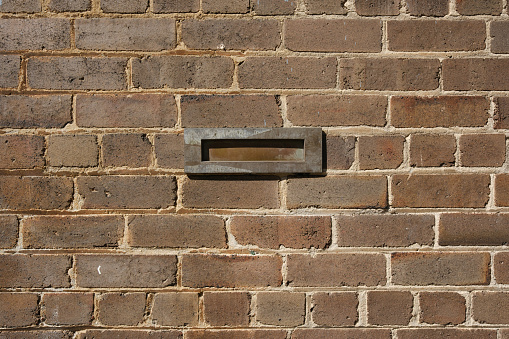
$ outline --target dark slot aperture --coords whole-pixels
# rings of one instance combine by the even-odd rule
[[[293,162],[304,161],[304,139],[225,139],[219,140],[203,139],[201,144],[202,156],[202,161],[222,162],[255,161],[286,161]]]

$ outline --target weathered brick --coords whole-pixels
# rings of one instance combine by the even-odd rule
[[[509,53],[509,38],[508,40],[509,32],[509,22],[505,21],[494,21],[490,23],[491,45],[491,49],[492,53]]]
[[[336,72],[337,62],[336,58],[328,57],[323,58],[307,57],[250,57],[240,64],[238,70],[238,78],[240,88],[285,88],[289,89],[312,88],[334,88],[336,85]]]
[[[94,287],[98,288],[109,287],[130,288],[153,287],[166,287],[176,284],[177,259],[175,255],[81,255],[76,255],[76,262],[75,266],[76,274],[76,284],[80,287]]]
[[[33,127],[48,128],[52,128],[63,127],[72,121],[71,110],[71,95],[34,96],[2,95],[0,98],[0,127],[19,128],[29,128]],[[2,78],[0,73],[0,80]]]
[[[445,246],[500,246],[509,244],[509,214],[479,213],[472,214],[460,213],[448,213],[440,215],[439,234],[439,244]]]
[[[342,215],[336,217],[338,228],[338,246],[353,247],[397,247],[410,246],[416,244],[423,246],[429,246],[433,245],[434,233],[433,229],[435,222],[433,215],[390,214],[382,215],[369,215],[354,215],[350,216]]]
[[[4,0],[0,5],[0,12],[23,13],[31,13],[40,12],[42,8],[42,0]]]
[[[241,181],[217,177],[222,180],[213,179],[197,180],[199,179],[186,180],[183,185],[183,207],[196,208],[277,208],[279,203],[278,200],[278,182],[275,180],[262,180],[250,178]],[[251,192],[247,196],[246,192]]]
[[[77,339],[183,339],[182,331],[170,330],[116,330],[90,329],[82,332],[78,332]]]
[[[44,157],[45,140],[43,136],[27,135],[5,135],[0,137],[0,168],[14,169],[31,168],[41,167],[45,165]]]
[[[495,202],[496,206],[509,206],[509,174],[498,174],[495,178]]]
[[[100,4],[103,12],[110,13],[145,13],[149,6],[149,0],[101,0]],[[160,1],[156,0],[154,2],[154,10],[156,6],[156,3],[160,3]]]
[[[50,11],[59,12],[78,12],[87,11],[91,9],[91,0],[49,0],[48,7]]]
[[[286,326],[298,326],[304,324],[306,311],[305,304],[305,293],[273,292],[259,292],[257,295],[257,303],[256,320],[263,324],[269,325]]]
[[[509,59],[468,58],[470,59],[444,59],[442,67],[442,73],[444,90],[499,90],[503,91],[509,89],[509,78],[505,76],[504,72],[509,66]]]
[[[194,95],[190,96],[181,96],[182,124],[183,127],[237,127],[241,128],[248,127],[282,127],[282,120],[279,110],[277,99],[275,96],[263,95]]]
[[[424,134],[412,134],[410,140],[410,165],[420,167],[449,167],[455,165],[456,139],[454,135]]]
[[[286,330],[268,329],[260,329],[238,330],[225,329],[223,330],[191,330],[186,332],[186,339],[254,339],[285,339],[287,331]]]
[[[249,294],[245,292],[205,292],[203,300],[204,316],[205,321],[208,325],[215,326],[249,326],[250,301],[251,302]]]
[[[460,157],[462,166],[473,167],[498,167],[503,165],[505,161],[506,145],[505,134],[467,134],[460,136],[459,141]]]
[[[94,167],[98,165],[99,149],[96,136],[90,135],[53,135],[48,138],[47,160],[49,166],[62,167]]]
[[[44,330],[46,331],[35,330],[31,331],[30,330],[26,331],[0,331],[0,339],[72,339],[72,333],[68,331],[64,331]]]
[[[366,329],[362,328],[348,329],[337,329],[303,328],[299,328],[292,332],[291,339],[328,339],[332,338],[339,339],[388,339],[392,338],[391,331],[390,329]]]
[[[50,325],[62,326],[63,325],[90,325],[93,317],[94,301],[94,297],[93,293],[44,293],[42,297],[42,311],[45,324]]]
[[[68,271],[71,266],[71,257],[64,255],[45,255],[5,254],[0,254],[0,287],[5,288],[61,288],[70,286],[70,279],[68,275]]]
[[[509,337],[509,329],[500,329],[499,334],[500,332],[500,337],[498,338],[503,339],[508,339]]]
[[[382,47],[382,24],[381,20],[360,19],[355,20],[331,19],[290,19],[285,22],[285,46],[289,49],[295,51],[326,52],[380,52]]]
[[[323,165],[324,169],[349,169],[352,165],[355,159],[355,137],[342,137],[338,136],[328,135],[325,142],[326,147],[323,153]]]
[[[154,303],[152,309],[152,323],[163,326],[198,326],[198,311],[199,302],[198,293],[190,292],[179,292],[177,293],[157,293],[154,297]]]
[[[288,256],[288,271],[287,275],[288,285],[294,287],[312,286],[323,287],[356,286],[370,286],[385,285],[386,281],[386,261],[384,255],[380,254],[318,254],[314,257],[308,255],[292,254]]]
[[[182,24],[182,39],[186,46],[191,49],[224,50],[274,50],[281,44],[279,21],[272,19],[228,19],[218,18],[201,20],[191,19],[184,20]]]
[[[145,293],[138,292],[136,293],[106,293],[99,296],[97,303],[97,320],[102,324],[108,326],[122,325],[133,326],[138,325],[141,321],[142,323],[145,310],[146,297]]]
[[[0,19],[0,50],[6,51],[15,50],[62,50],[70,47],[70,20],[61,18],[32,18],[28,19],[14,18]]]
[[[0,248],[12,248],[16,246],[18,235],[18,218],[14,215],[0,215]]]
[[[367,293],[368,323],[371,325],[408,325],[412,316],[413,302],[413,295],[407,291],[370,291]]]
[[[311,309],[313,322],[320,326],[354,326],[358,320],[358,313],[357,309],[358,305],[358,298],[356,293],[352,292],[333,292],[329,293],[323,292],[313,293],[312,300],[312,307]]]
[[[264,287],[268,286],[275,287],[280,286],[282,282],[281,268],[282,264],[282,259],[278,256],[261,255],[257,256],[251,255],[208,255],[191,254],[183,256],[182,263],[182,285],[190,287],[229,287],[233,288],[240,287]]]
[[[309,14],[346,14],[347,10],[345,7],[346,0],[336,1],[338,0],[304,0],[306,8],[306,12]]]
[[[497,129],[509,129],[509,97],[498,97],[494,99],[496,106],[494,117],[495,127]]]
[[[450,292],[419,292],[420,316],[420,322],[431,324],[452,325],[457,325],[465,322],[466,305],[465,298],[458,293]]]
[[[102,137],[102,150],[103,166],[121,167],[123,166],[134,167],[146,167],[150,166],[152,162],[151,157],[151,153],[152,145],[146,134],[107,134]]]
[[[226,88],[232,86],[234,65],[232,59],[225,57],[206,57],[184,56],[154,56],[141,59],[135,59],[132,61],[133,83],[135,87],[150,88]]]
[[[356,11],[359,15],[366,16],[393,15],[398,15],[399,13],[400,0],[356,0],[355,3]]]
[[[509,313],[505,312],[509,307],[509,293],[499,292],[479,291],[473,293],[472,300],[472,316],[475,321],[485,324],[509,324]]]
[[[395,96],[391,98],[391,124],[396,127],[452,127],[456,126],[463,127],[478,127],[486,125],[488,121],[489,115],[490,104],[488,99],[483,97],[469,96],[447,96],[425,97],[401,97]]]
[[[168,176],[91,176],[89,177],[78,177],[77,181],[78,191],[84,200],[82,208],[88,209],[131,208],[135,209],[146,208],[158,209],[170,207],[174,205],[176,198],[176,186],[174,177]]]
[[[34,293],[0,293],[0,327],[21,327],[35,325],[38,320],[38,295]]]
[[[176,41],[175,20],[171,18],[94,18],[90,19],[76,19],[75,23],[76,29],[76,47],[80,49],[93,50],[113,50],[111,51],[126,50],[157,51],[172,49],[175,47]]]
[[[378,126],[384,126],[386,122],[387,98],[383,96],[362,95],[343,95],[339,96],[321,95],[304,95],[302,96],[288,96],[287,101],[288,118],[294,125],[307,126],[355,126],[359,125]]]
[[[420,253],[410,252],[408,253],[393,253],[391,261],[392,263],[392,282],[397,285],[452,285],[456,286],[465,285],[485,285],[489,284],[490,278],[490,257],[489,253],[458,253],[440,252]]]
[[[374,169],[391,169],[399,167],[403,161],[403,150],[405,139],[403,136],[389,136],[386,135],[382,136],[362,136],[358,138],[359,161],[359,166],[361,170]]]
[[[106,58],[100,57],[35,57],[29,59],[27,68],[28,84],[30,88],[65,90],[121,90],[127,88],[127,76],[125,70],[127,63],[127,58],[110,57]]]
[[[497,331],[490,329],[459,329],[453,328],[439,329],[423,328],[421,329],[397,329],[397,334],[399,339],[440,339],[444,338],[453,339],[497,339]]]
[[[469,0],[456,0],[456,10],[462,15],[500,15],[503,8],[503,4],[502,0],[487,0],[483,1]]]
[[[153,0],[153,9],[154,13],[170,13],[175,12],[179,13],[188,12],[198,12],[200,8],[200,0]]]
[[[105,247],[117,247],[123,235],[124,223],[124,218],[121,216],[115,216],[35,216],[24,219],[22,224],[23,244],[23,248],[82,248]]]
[[[496,253],[494,259],[494,265],[493,263],[494,269],[496,282],[500,284],[509,284],[509,252],[499,252],[501,253]]]
[[[460,208],[475,207],[485,207],[489,199],[489,193],[490,179],[489,175],[475,174],[423,175],[419,174],[415,175],[395,175],[392,179],[393,207],[415,207],[419,208],[428,207],[456,207]]]
[[[70,178],[60,177],[28,177],[4,176],[0,178],[0,208],[4,209],[21,210],[43,210],[66,209],[69,207],[73,197],[73,183]]]
[[[202,8],[205,13],[247,13],[249,10],[249,0],[230,0],[226,1],[222,0],[202,0]]]
[[[211,248],[222,248],[226,247],[226,238],[224,222],[221,218],[215,216],[203,215],[138,215],[129,217],[127,238],[130,246],[137,247],[153,247],[192,248],[206,247]]]
[[[20,69],[21,61],[20,57],[16,55],[0,55],[0,87],[5,88],[14,88],[18,87]],[[3,108],[1,111],[4,112]]]
[[[417,16],[446,16],[449,12],[449,0],[406,0],[407,8],[408,12],[412,15]]]
[[[184,167],[184,141],[183,134],[157,134],[155,137],[154,143],[157,166],[160,167],[183,169]]]
[[[383,176],[326,176],[328,177],[304,178],[296,178],[288,180],[288,189],[287,206],[292,209],[295,208],[316,207],[327,208],[383,208],[387,206],[387,179]]]
[[[431,59],[403,59],[385,58],[381,59],[377,58],[359,58],[351,59],[347,58],[340,61],[340,84],[342,89],[371,90],[388,90],[403,91],[430,90],[438,88],[439,82],[439,70],[440,64],[439,60]]]
[[[252,2],[251,7],[254,12],[254,14],[259,15],[289,15],[293,14],[295,10],[297,5],[297,1],[283,1],[263,0],[259,0],[261,1]]]

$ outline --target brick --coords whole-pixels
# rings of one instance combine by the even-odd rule
[[[125,70],[127,63],[127,59],[123,58],[110,57],[106,58],[98,57],[35,57],[29,59],[27,68],[28,82],[29,87],[35,89],[76,90],[121,90],[127,88],[127,76]]]
[[[442,72],[444,90],[499,90],[503,91],[509,89],[509,79],[503,75],[505,70],[509,67],[509,59],[469,58],[471,59],[446,59],[443,61]],[[482,69],[482,73],[478,71]]]
[[[328,176],[320,178],[296,178],[288,180],[288,186],[287,207],[291,209],[296,208],[316,207],[325,208],[383,208],[387,206],[387,182],[385,176]]]
[[[452,285],[456,286],[467,285],[485,285],[489,284],[490,278],[490,257],[489,253],[458,253],[440,252],[420,253],[410,252],[408,253],[393,253],[391,258],[392,266],[392,282],[397,285]]]
[[[182,120],[182,127],[205,127],[209,128],[216,127],[236,127],[240,128],[249,127],[282,127],[282,120],[279,110],[277,97],[268,95],[193,95],[189,96],[182,96],[181,100]]]
[[[176,39],[175,20],[171,18],[94,18],[90,19],[76,19],[75,23],[76,29],[76,47],[80,49],[93,50],[109,50],[113,51],[124,50],[159,51],[173,49],[176,44]]]
[[[292,287],[303,287],[307,286],[326,287],[353,286],[370,286],[385,285],[386,279],[386,261],[384,255],[380,254],[318,254],[314,257],[308,255],[294,254],[288,255],[288,271],[287,275],[288,285]]]
[[[498,167],[503,165],[505,161],[506,145],[505,134],[468,134],[466,135],[461,135],[459,139],[459,144],[461,164],[462,166],[471,167]]]
[[[28,177],[4,176],[0,178],[0,208],[11,210],[47,210],[66,209],[70,206],[73,196],[73,183],[70,178],[60,177]]]
[[[453,328],[439,329],[423,328],[425,329],[397,329],[397,334],[399,339],[440,339],[444,338],[453,339],[497,339],[497,331],[490,329],[457,329]]]
[[[174,168],[183,169],[184,167],[184,141],[183,134],[156,134],[154,142],[155,152],[157,164],[158,167]]]
[[[412,134],[410,138],[410,165],[420,167],[450,167],[455,165],[456,139],[454,135],[426,134]]]
[[[42,302],[43,316],[45,324],[50,325],[62,326],[63,325],[87,325],[91,324],[93,318],[94,300],[94,293],[44,293],[42,297]]]
[[[76,255],[76,262],[75,267],[76,275],[76,284],[80,287],[84,287],[105,288],[109,287],[134,288],[149,287],[160,288],[170,286],[176,284],[176,271],[177,259],[175,255],[81,255]]]
[[[251,300],[249,294],[245,292],[205,292],[203,300],[204,314],[204,318],[206,323],[211,326],[249,326],[249,322],[250,304]]]
[[[400,1],[398,0],[356,0],[355,3],[356,11],[359,15],[364,16],[394,15],[398,15],[399,11]]]
[[[151,155],[152,145],[146,134],[107,134],[102,137],[102,150],[103,166],[121,167],[124,166],[136,168],[137,167],[148,167],[152,164]]]
[[[0,168],[15,169],[30,168],[43,167],[45,163],[44,160],[44,156],[45,140],[43,136],[27,135],[4,135],[0,137]]]
[[[35,216],[24,219],[22,224],[23,244],[23,248],[84,248],[107,247],[117,247],[123,235],[124,225],[124,217],[112,215],[110,216]]]
[[[72,104],[70,95],[30,96],[19,95],[2,95],[0,98],[0,127],[17,128],[59,128],[64,126],[72,121],[71,110]],[[0,79],[2,78],[0,73]]]
[[[359,166],[361,170],[376,169],[393,169],[399,167],[403,161],[403,150],[405,139],[403,136],[362,136],[358,138],[359,160]]]
[[[278,208],[278,182],[274,180],[247,179],[242,181],[223,178],[223,180],[212,179],[198,180],[185,180],[183,186],[183,203],[184,207],[193,208],[271,208]],[[251,192],[247,196],[246,192]]]
[[[509,252],[499,252],[501,253],[496,253],[494,259],[494,265],[493,263],[494,269],[496,282],[500,284],[509,284]]]
[[[371,325],[408,325],[412,316],[413,302],[413,295],[407,291],[369,291],[367,295],[368,319],[368,323]]]
[[[406,0],[407,8],[410,15],[417,16],[429,16],[438,17],[447,15],[449,12],[449,0]]]
[[[223,330],[191,330],[186,332],[186,339],[286,339],[287,330],[267,329],[260,329],[238,330],[225,329]]]
[[[14,88],[18,87],[20,69],[21,61],[20,57],[16,55],[0,55],[0,87],[5,88]]]
[[[357,322],[359,317],[357,309],[358,305],[358,298],[356,293],[352,292],[332,292],[328,293],[324,292],[313,293],[312,300],[312,307],[311,309],[313,322],[320,326],[354,326]]]
[[[338,246],[345,247],[405,247],[417,244],[421,246],[433,246],[434,232],[433,228],[435,223],[433,215],[390,214],[380,215],[366,215],[354,215],[350,216],[342,215],[336,217],[338,228]]]
[[[326,137],[326,145],[323,158],[322,157],[323,164],[325,169],[349,169],[352,165],[355,159],[355,137],[343,137],[330,135]]]
[[[162,248],[166,247],[175,248],[198,248],[202,247],[213,248],[226,248],[226,237],[224,221],[219,217],[208,215],[138,215],[129,217],[128,224],[128,231],[127,236],[129,245],[133,247],[153,247]]]
[[[47,157],[49,166],[62,167],[94,167],[98,165],[99,149],[96,136],[90,135],[53,135],[48,137],[48,144]]]
[[[495,178],[495,202],[496,206],[509,206],[509,175],[505,174],[498,174]]]
[[[137,325],[143,321],[145,309],[146,297],[145,293],[137,292],[133,293],[106,293],[99,296],[97,303],[97,320],[102,324],[108,326],[122,325],[133,326]]]
[[[0,331],[0,339],[68,339],[72,338],[72,334],[67,331],[59,331],[47,330],[43,331],[37,330],[32,331]]]
[[[484,1],[468,0],[456,0],[456,10],[462,15],[500,15],[502,11],[503,5],[502,0],[488,0]]]
[[[250,57],[240,64],[238,70],[238,79],[240,88],[272,88],[301,89],[308,88],[334,88],[336,85],[336,68],[337,62],[336,58],[328,57],[324,58],[306,57]]]
[[[263,324],[269,325],[286,326],[298,326],[304,324],[306,311],[305,304],[306,293],[273,292],[259,292],[257,295],[257,303],[256,320]]]
[[[135,59],[132,61],[133,83],[135,87],[150,88],[227,88],[232,86],[234,65],[232,59],[225,57],[166,56],[154,56],[141,59]]]
[[[172,207],[176,199],[176,186],[174,177],[168,176],[101,176],[97,177],[78,177],[77,181],[78,185],[78,192],[84,200],[82,208],[89,209],[108,209],[113,208],[136,209],[150,208],[156,209]]]
[[[390,329],[365,329],[361,328],[349,329],[333,329],[307,328],[299,328],[294,330],[291,337],[293,339],[328,339],[332,338],[337,339],[388,339],[392,338],[391,331]]]
[[[386,122],[387,99],[383,96],[365,95],[343,95],[339,96],[323,95],[300,95],[298,96],[288,96],[287,101],[288,118],[294,125],[307,126],[355,126],[359,125],[378,126],[384,126]]]
[[[278,256],[261,255],[256,256],[252,255],[210,255],[191,254],[183,256],[182,263],[182,286],[201,288],[202,287],[227,287],[231,288],[246,287],[276,287],[281,285],[282,281],[281,269],[282,263],[282,259]]]
[[[280,45],[281,41],[280,25],[278,20],[270,19],[231,19],[215,18],[202,20],[188,19],[183,21],[182,26],[182,39],[186,46],[191,49],[224,50],[274,50]]]
[[[494,99],[496,106],[494,117],[495,127],[497,129],[509,129],[509,97],[498,97]]]
[[[418,175],[394,175],[392,181],[393,207],[414,207],[418,208],[431,207],[452,207],[464,208],[473,207],[485,207],[489,199],[489,193],[490,179],[488,175],[474,174]]]
[[[222,13],[220,14],[229,13],[247,13],[249,10],[249,0],[231,0],[227,1],[221,0],[202,0],[202,8],[204,13]]]
[[[91,10],[91,0],[49,0],[48,7],[50,11],[59,12],[79,12]]]
[[[70,279],[68,275],[68,271],[71,267],[71,257],[64,255],[45,255],[3,254],[0,257],[0,287],[5,288],[61,288],[70,286]]]
[[[509,22],[503,21],[494,21],[490,23],[491,45],[491,49],[492,53],[509,53],[509,38],[508,40],[509,32]]]
[[[479,291],[473,293],[472,300],[472,316],[474,320],[482,324],[509,324],[509,314],[503,310],[507,310],[509,306],[509,293],[499,292]]]
[[[391,124],[396,127],[452,127],[456,126],[463,127],[480,127],[486,125],[488,121],[489,115],[490,104],[488,99],[483,97],[467,96],[446,96],[424,97],[404,97],[395,96],[391,98]]]
[[[306,12],[309,14],[346,14],[347,10],[345,7],[346,0],[336,1],[338,0],[306,0],[304,1],[306,8]]]
[[[502,246],[509,244],[509,215],[504,213],[499,214],[487,213],[448,213],[440,215],[439,234],[439,244],[443,246]]]
[[[16,246],[18,235],[18,218],[14,215],[0,215],[0,248],[12,248]]]
[[[42,8],[41,0],[4,0],[0,5],[0,12],[23,13],[31,13],[40,12]],[[0,335],[1,337],[1,332]]]
[[[198,326],[198,308],[199,302],[198,293],[190,292],[179,292],[177,293],[157,293],[154,297],[154,303],[152,309],[152,323],[163,326]]]
[[[251,7],[255,15],[289,15],[293,14],[295,10],[297,5],[297,1],[279,1],[265,0],[262,0],[251,3]]]
[[[285,44],[287,48],[293,51],[326,52],[380,52],[382,47],[382,23],[380,20],[360,19],[353,20],[333,19],[311,19],[290,19],[285,22]]]
[[[149,6],[148,0],[101,0],[101,3],[100,3],[102,11],[108,13],[145,13]],[[158,3],[157,0],[154,3],[154,9],[156,3]]]
[[[331,239],[331,221],[330,217],[316,216],[234,216],[230,222],[231,233],[239,244],[244,245],[253,245],[263,248],[279,249],[281,245],[288,248],[313,248],[322,249],[327,247]]]
[[[170,13],[175,12],[179,13],[190,12],[198,12],[200,9],[200,0],[153,0],[153,9],[154,13]]]
[[[466,305],[465,298],[458,293],[450,292],[419,292],[420,314],[420,320],[422,323],[446,325],[457,325],[465,322]]]
[[[34,293],[0,293],[0,327],[21,327],[33,325],[36,325],[38,318],[38,295]]]
[[[70,20],[61,18],[32,18],[28,19],[10,18],[10,19],[0,19],[0,50],[4,51],[19,50],[62,50],[71,47],[70,42]]]
[[[108,330],[94,329],[90,329],[82,332],[78,332],[77,339],[182,339],[182,332],[175,330]]]
[[[499,332],[501,336],[500,335],[500,339],[505,339],[509,338],[509,329],[501,329]]]
[[[340,84],[342,89],[371,90],[385,90],[404,91],[427,90],[437,89],[439,84],[439,70],[440,64],[439,60],[431,59],[405,59],[385,58],[381,59],[377,58],[361,58],[351,59],[347,58],[340,61]]]

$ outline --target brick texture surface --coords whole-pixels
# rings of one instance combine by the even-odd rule
[[[500,312],[500,310],[506,309],[509,304],[509,294],[502,292],[486,292],[474,292],[472,299],[472,313],[474,319],[480,323],[495,324],[509,324],[509,317],[506,312]]]
[[[323,292],[313,293],[312,300],[313,307],[312,310],[312,319],[315,324],[323,326],[353,326],[358,320],[358,298],[356,293],[348,292],[339,292],[331,293]]]
[[[480,2],[473,0],[456,0],[456,8],[458,12],[462,15],[483,15],[481,14],[490,15],[500,15],[502,10],[503,4],[502,0],[489,0]]]
[[[0,126],[20,129],[25,128],[60,128],[72,122],[72,117],[71,112],[72,104],[70,95],[61,95],[25,96],[19,96],[15,95],[11,96],[3,95],[0,98]]]
[[[410,141],[410,165],[418,167],[449,167],[455,165],[456,139],[454,135],[422,134],[412,134]]]
[[[107,13],[144,13],[147,9],[150,3],[146,0],[103,0],[100,2],[101,10]],[[158,12],[157,11],[162,1],[155,1],[154,3],[154,11]]]
[[[509,42],[507,38],[509,31],[509,26],[508,22],[497,21],[490,24],[491,38],[492,38],[491,45],[491,52],[496,53],[502,54],[509,53]]]
[[[439,237],[440,245],[451,246],[469,245],[476,246],[489,246],[506,245],[509,241],[509,231],[507,226],[509,222],[509,215],[504,213],[500,214],[482,213],[447,213],[440,216]]]
[[[82,135],[60,135],[49,137],[47,154],[49,166],[62,167],[94,167],[98,165],[99,149],[96,136]]]
[[[442,68],[443,85],[445,90],[486,90],[503,91],[509,88],[509,80],[501,75],[501,70],[507,67],[509,60],[505,59],[475,58],[470,59],[458,59],[444,60]],[[484,69],[481,73],[474,72],[475,69]]]
[[[387,169],[399,167],[403,161],[403,150],[405,138],[402,136],[369,136],[371,137],[361,136],[358,141],[359,157],[359,165],[360,169]]]
[[[92,322],[94,305],[94,295],[91,293],[45,293],[41,300],[45,323],[51,325],[88,325]]]
[[[98,311],[97,317],[99,322],[106,326],[123,325],[131,326],[136,325],[142,321],[145,309],[145,303],[146,297],[145,293],[136,292],[132,293],[107,293],[100,296],[97,303]]]
[[[368,323],[374,325],[407,325],[409,322],[412,315],[413,299],[413,295],[407,291],[370,291],[367,296],[368,318]]]
[[[0,322],[0,326],[5,327],[23,327],[33,325],[35,325],[37,321],[38,303],[38,295],[34,293],[0,293],[1,309]]]
[[[212,326],[247,326],[249,322],[250,302],[251,302],[250,297],[246,292],[206,292],[203,297],[204,315],[206,323]]]
[[[303,325],[305,318],[305,293],[291,293],[269,292],[261,292],[257,294],[257,315],[256,317],[259,322],[269,325],[294,326]]]
[[[43,136],[21,135],[8,135],[0,137],[0,168],[14,169],[23,168],[32,168],[44,166],[44,156],[45,140]]]
[[[15,55],[0,55],[0,65],[2,66],[0,69],[0,87],[5,88],[13,88],[18,86],[19,78],[20,67],[21,61],[19,56]]]
[[[424,292],[419,294],[419,302],[421,310],[420,316],[421,318],[421,322],[430,324],[453,325],[457,325],[464,322],[466,318],[465,314],[466,312],[466,302],[464,297],[458,293],[450,292]]]
[[[198,323],[198,308],[199,302],[197,293],[189,292],[184,292],[180,293],[159,293],[154,296],[154,302],[152,310],[152,320],[155,324],[163,326],[196,326]]]
[[[33,13],[41,11],[42,7],[42,0],[7,0],[2,2],[0,6],[0,12],[21,13]]]
[[[449,0],[407,0],[406,2],[408,11],[411,15],[418,16],[434,16],[438,17],[447,15],[449,12]]]
[[[70,21],[66,19],[56,18],[41,18],[39,19],[4,19],[0,20],[0,50],[6,51],[21,50],[62,50],[70,47]]]
[[[476,166],[481,167],[495,167],[500,166],[505,162],[506,146],[505,134],[489,134],[485,135],[469,134],[467,135],[462,135],[459,140],[460,156],[462,166],[467,166],[472,167]]]
[[[0,218],[0,248],[12,248],[16,245],[18,236],[18,218],[14,215],[2,215]]]
[[[344,0],[339,1],[333,0],[305,0],[304,2],[306,6],[306,10],[308,14],[346,14],[347,12],[345,5],[346,1]]]
[[[91,0],[51,0],[48,4],[50,11],[59,12],[80,12],[87,11],[91,9]]]
[[[494,264],[495,278],[498,283],[504,284],[508,284],[509,282],[509,253],[507,252],[500,252],[495,255],[494,260]]]

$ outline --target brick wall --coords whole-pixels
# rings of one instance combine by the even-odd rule
[[[0,338],[262,338],[509,339],[509,180],[506,141],[509,130],[509,26],[506,0],[194,0],[1,0],[0,29]],[[326,164],[322,176],[188,177],[183,172],[183,129],[189,127],[286,127],[319,126],[326,132]]]

